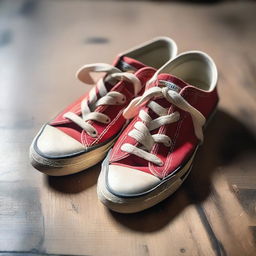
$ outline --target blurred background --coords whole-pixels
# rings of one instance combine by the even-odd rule
[[[256,129],[256,1],[237,0],[185,1],[171,1],[49,0],[0,0],[0,255],[138,255],[233,255],[256,255],[256,186],[255,161],[256,145],[255,141]],[[29,163],[28,154],[29,145],[41,125],[90,88],[76,80],[75,72],[82,65],[96,62],[111,63],[117,54],[156,36],[169,36],[177,42],[179,52],[190,50],[202,50],[209,54],[216,62],[219,72],[219,85],[220,102],[218,111],[207,132],[205,142],[196,159],[191,175],[180,190],[165,201],[149,210],[133,215],[123,215],[110,212],[97,201],[96,184],[100,168],[100,164],[85,172],[66,177],[46,177],[32,168]]]

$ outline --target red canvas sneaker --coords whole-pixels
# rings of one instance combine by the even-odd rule
[[[106,206],[117,212],[130,213],[140,211],[155,205],[173,193],[182,183],[189,174],[196,151],[203,140],[203,127],[216,108],[218,101],[218,96],[216,88],[217,80],[217,69],[212,59],[204,53],[196,51],[192,51],[180,55],[162,67],[152,78],[144,94],[134,99],[125,110],[123,114],[127,119],[134,118],[119,138],[103,163],[101,173],[99,177],[97,190],[99,198]]]
[[[122,115],[123,111],[134,97],[140,95],[144,92],[145,84],[153,75],[158,68],[176,55],[177,50],[176,45],[171,39],[165,37],[161,37],[145,43],[122,54],[117,57],[113,65],[99,63],[84,66],[78,71],[77,76],[81,81],[87,84],[95,84],[93,79],[91,73],[96,72],[105,73],[94,88],[64,110],[53,120],[44,125],[33,141],[30,150],[30,157],[32,165],[39,170],[49,175],[60,176],[79,172],[96,164],[103,159],[114,142],[128,122]]]

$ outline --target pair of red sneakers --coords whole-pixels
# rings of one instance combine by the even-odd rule
[[[214,61],[206,54],[199,51],[192,51],[183,53],[176,56],[177,48],[174,41],[166,37],[161,37],[148,42],[119,55],[112,65],[99,63],[84,66],[78,71],[77,76],[81,81],[87,84],[97,84],[91,90],[59,114],[55,119],[44,125],[33,141],[30,150],[30,157],[32,165],[39,170],[49,175],[58,176],[72,174],[88,168],[96,164],[106,157],[102,164],[102,168],[98,181],[97,190],[99,198],[105,205],[114,211],[128,213],[140,211],[155,205],[173,193],[183,182],[189,173],[198,147],[203,142],[203,127],[216,108],[218,101],[216,86],[217,82],[217,71]],[[95,82],[92,76],[94,72],[104,73],[103,77]]]

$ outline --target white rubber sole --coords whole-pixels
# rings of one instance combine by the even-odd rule
[[[123,197],[115,195],[108,190],[106,183],[106,179],[108,163],[103,162],[101,171],[100,175],[98,179],[97,188],[97,192],[99,200],[106,206],[110,209],[116,212],[123,213],[133,213],[137,212],[142,211],[155,205],[162,201],[168,197],[176,191],[181,185],[187,177],[190,172],[195,155],[197,150],[196,150],[192,156],[188,161],[185,166],[181,169],[175,174],[163,180],[156,188],[151,190],[147,193],[143,195],[134,197]]]
[[[32,143],[30,147],[30,161],[33,166],[38,170],[48,175],[53,176],[61,176],[73,174],[84,170],[88,168],[93,166],[103,160],[109,150],[113,145],[116,139],[116,138],[106,144],[89,152],[78,155],[78,156],[62,158],[47,158],[42,156],[35,151],[34,147],[35,139]]]

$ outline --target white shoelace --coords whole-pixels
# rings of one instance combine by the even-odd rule
[[[111,122],[110,117],[102,113],[94,111],[98,106],[105,105],[121,105],[125,103],[126,99],[125,95],[119,92],[114,91],[108,92],[105,85],[105,82],[121,81],[122,79],[130,82],[133,84],[135,95],[135,97],[142,88],[140,80],[133,74],[127,72],[123,72],[117,68],[111,65],[102,63],[92,64],[83,66],[77,73],[77,77],[84,83],[93,85],[95,83],[93,79],[90,75],[91,72],[105,72],[107,75],[99,80],[94,88],[89,92],[89,98],[84,99],[81,103],[81,109],[82,117],[72,112],[68,112],[63,115],[66,118],[72,121],[86,131],[89,135],[93,137],[97,137],[97,130],[89,123],[86,121],[93,120],[102,123],[106,124]],[[97,97],[97,88],[98,90],[99,97]]]
[[[172,142],[168,135],[162,134],[155,134],[153,135],[149,132],[160,127],[161,126],[173,123],[178,121],[180,117],[179,112],[175,111],[174,113],[168,114],[168,109],[162,107],[155,101],[151,100],[153,97],[164,98],[172,104],[185,111],[190,113],[192,118],[195,134],[197,138],[201,141],[203,141],[203,133],[202,129],[205,122],[205,117],[196,109],[192,106],[178,93],[172,90],[170,90],[166,87],[162,88],[157,87],[153,87],[148,90],[140,97],[135,98],[129,105],[125,110],[123,114],[125,118],[129,119],[133,117],[139,113],[139,116],[142,121],[135,122],[134,129],[129,132],[128,135],[133,138],[143,146],[140,148],[136,146],[126,143],[122,145],[121,150],[128,153],[133,154],[157,165],[162,167],[163,163],[155,154],[150,153],[155,143],[163,143],[166,147],[170,147],[172,144]],[[143,110],[139,110],[139,107],[144,101],[150,101],[147,105],[151,110],[159,116],[154,120]]]

